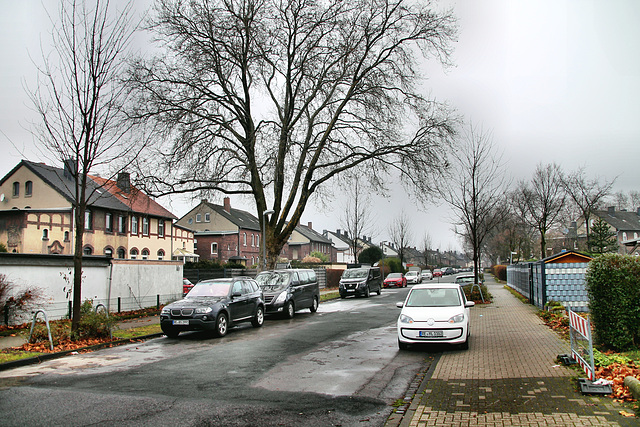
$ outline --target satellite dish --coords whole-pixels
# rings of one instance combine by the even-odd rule
[[[0,195],[0,202],[4,202],[6,198],[5,199],[5,194],[3,193],[1,194]]]

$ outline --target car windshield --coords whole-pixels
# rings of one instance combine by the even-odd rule
[[[392,279],[401,278],[401,273],[392,273],[387,276],[388,279]]]
[[[353,278],[366,278],[368,274],[368,270],[362,269],[348,269],[343,272],[342,278],[352,279]]]
[[[456,279],[456,283],[473,283],[474,281],[474,277],[472,276],[462,276],[464,277],[459,277]]]
[[[228,295],[231,286],[231,282],[218,282],[215,281],[211,282],[201,282],[195,285],[187,295],[187,297],[191,298],[196,297],[224,297]]]
[[[414,271],[410,271],[409,273],[408,271],[406,275],[409,276],[413,276],[418,274],[418,273]]]
[[[286,273],[276,272],[265,272],[257,275],[256,280],[261,288],[264,290],[271,290],[281,288],[287,286],[289,283],[290,278],[290,274]]]
[[[407,300],[406,307],[436,307],[459,306],[461,305],[460,296],[459,292],[455,289],[447,288],[425,288],[421,289],[413,289]]]

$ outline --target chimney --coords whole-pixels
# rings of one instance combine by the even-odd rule
[[[615,216],[615,206],[612,206],[608,207],[608,214],[612,216]]]
[[[225,197],[223,203],[224,201],[224,210],[229,213],[230,213],[231,208],[230,199],[229,197]]]
[[[338,237],[341,236],[341,231],[342,230],[338,229],[336,230],[336,234]],[[640,209],[639,207],[639,211],[640,213]]]
[[[313,229],[312,224],[312,222],[308,222],[308,228]]]
[[[64,176],[72,180],[77,173],[77,164],[75,160],[76,159],[68,159],[64,160],[64,173],[63,171]]]
[[[640,216],[640,207],[638,207],[637,210],[637,215]]]
[[[130,179],[130,174],[126,172],[120,172],[117,177],[117,187],[121,189],[122,191],[126,193],[130,193],[131,188]]]

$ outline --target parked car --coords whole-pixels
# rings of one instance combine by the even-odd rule
[[[185,278],[183,278],[183,298],[194,286],[194,284],[189,280]]]
[[[445,275],[450,275],[455,273],[455,270],[451,267],[446,267],[446,268],[442,270],[444,276]]]
[[[346,269],[343,273],[339,283],[339,293],[341,298],[345,298],[350,295],[369,297],[372,292],[376,292],[380,296],[382,287],[382,278],[380,270],[378,267],[362,267],[358,268]]]
[[[441,269],[434,269],[433,272],[433,277],[442,277],[443,275],[443,273]]]
[[[456,278],[455,283],[461,285],[459,286],[463,286],[469,284],[473,284],[475,281],[475,276],[472,274],[461,274],[463,275],[458,275]]]
[[[431,271],[429,270],[423,270],[421,274],[423,282],[425,280],[431,280],[433,279],[433,275]]]
[[[256,281],[248,277],[236,277],[234,278],[206,280],[198,283],[194,286],[184,299],[169,304],[162,309],[160,317],[161,330],[170,338],[176,337],[183,331],[203,330],[212,331],[218,336],[225,336],[229,329],[238,323],[250,321],[254,327],[261,327],[264,322],[264,304],[261,290]]]
[[[441,283],[436,285],[431,284],[417,285],[410,290],[404,302],[398,302],[396,306],[402,309],[397,321],[397,329],[398,345],[400,349],[406,349],[410,344],[445,343],[460,345],[464,349],[468,349],[469,327],[469,309],[476,304],[472,301],[467,301],[461,287],[454,283]]]
[[[390,273],[385,279],[383,285],[386,288],[393,286],[398,287],[406,287],[407,285],[407,278],[401,273]]]
[[[259,273],[256,277],[256,281],[262,290],[265,304],[265,312],[268,314],[281,314],[288,318],[294,318],[295,311],[303,309],[309,308],[312,313],[317,311],[319,305],[320,295],[319,287],[315,271],[311,269],[286,269],[282,270],[266,271]]]
[[[422,278],[418,271],[408,271],[405,276],[406,280],[407,283],[418,284],[422,282]]]

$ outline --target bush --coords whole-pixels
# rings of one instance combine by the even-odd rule
[[[234,262],[228,262],[224,264],[224,268],[229,269],[246,269],[246,266],[241,264],[238,264]]]
[[[498,280],[505,281],[507,280],[507,266],[505,265],[494,265],[491,269],[493,274]]]
[[[340,279],[344,270],[340,269],[326,269],[326,287],[329,288],[338,288]]]
[[[81,307],[81,317],[78,325],[78,329],[73,337],[74,339],[91,338],[98,338],[109,337],[112,329],[116,323],[116,319],[110,316],[105,312],[101,311],[97,313],[94,309],[92,300],[85,300]]]
[[[318,251],[314,251],[309,254],[309,256],[313,258],[317,258],[319,260],[318,262],[326,263],[329,262],[329,258],[328,255],[325,254]],[[305,262],[304,259],[303,262]]]
[[[487,288],[486,285],[481,285],[480,287],[482,294],[481,296],[479,289],[478,291],[478,286],[474,286],[473,284],[469,284],[462,287],[466,297],[468,301],[473,301],[477,303],[483,303],[482,299],[484,296],[484,302],[487,303],[491,301],[492,297]]]
[[[399,258],[385,258],[384,261],[384,265],[388,267],[390,271],[390,272],[399,273],[403,273],[404,269],[401,262]]]
[[[55,321],[49,323],[53,344],[55,347],[61,343],[70,339],[70,333],[71,333],[69,321]],[[45,323],[38,322],[35,326],[29,342],[33,344],[41,342],[48,342],[49,340],[48,332]]]
[[[307,256],[305,256],[302,261],[303,264],[318,264],[322,262],[323,262],[320,258],[309,255]]]
[[[637,347],[640,342],[640,283],[640,259],[632,256],[615,254],[605,254],[591,261],[586,276],[586,285],[589,298],[589,307],[595,331],[595,338],[597,343],[611,349],[621,351],[629,350]]]
[[[186,262],[184,265],[184,269],[219,269],[223,268],[221,264],[216,260],[200,260],[196,262]]]
[[[373,265],[382,259],[383,253],[380,247],[376,246],[371,246],[361,251],[360,255],[359,253],[358,259],[359,263],[364,264],[368,264]]]
[[[24,315],[29,313],[43,301],[43,293],[41,289],[36,287],[30,287],[20,292],[17,292],[13,283],[8,280],[4,274],[0,274],[0,318],[3,323],[5,321],[5,312],[7,316],[7,324],[10,324]]]

